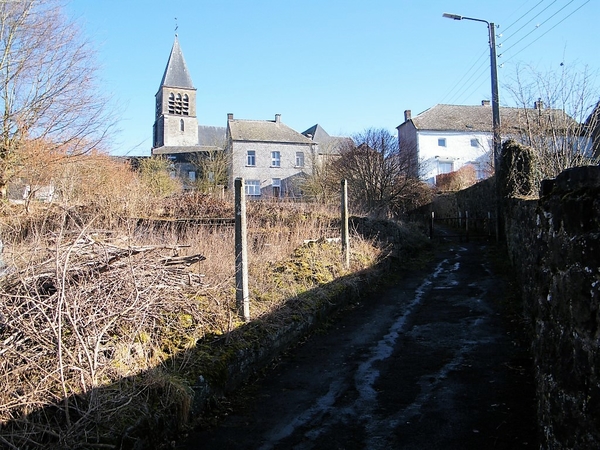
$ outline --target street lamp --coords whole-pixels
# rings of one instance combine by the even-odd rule
[[[499,101],[496,58],[495,27],[494,22],[489,22],[485,20],[457,15],[456,14],[444,13],[442,17],[457,20],[468,20],[486,23],[488,28],[489,36],[490,55],[491,75],[492,107],[493,135],[493,152],[494,168],[496,172],[498,171],[499,157],[501,149],[500,125]]]

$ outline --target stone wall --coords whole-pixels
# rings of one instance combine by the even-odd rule
[[[598,346],[600,335],[600,166],[570,169],[560,174],[548,188],[539,201],[511,200],[505,210],[506,236],[509,253],[519,275],[526,307],[533,323],[534,337],[532,349],[536,370],[538,416],[544,449],[600,448],[600,352]]]
[[[411,216],[417,219],[421,217],[429,217],[431,212],[435,212],[435,217],[442,218],[458,217],[459,213],[464,216],[466,210],[469,214],[470,218],[487,218],[489,212],[495,217],[495,211],[496,207],[495,198],[495,186],[493,178],[489,178],[463,190],[455,192],[446,192],[436,195],[433,202],[418,209],[411,212]]]
[[[567,169],[555,179],[544,182],[540,199],[506,199],[502,204],[504,233],[507,250],[522,289],[525,316],[530,319],[533,331],[532,354],[535,362],[538,406],[538,419],[543,449],[600,448],[600,166]],[[453,198],[446,197],[443,204],[472,211],[482,211],[488,208],[494,192],[488,184],[480,183],[468,190],[460,192]]]

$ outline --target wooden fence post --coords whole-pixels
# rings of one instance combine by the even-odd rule
[[[236,178],[234,183],[235,195],[235,247],[236,291],[236,306],[241,318],[246,322],[250,321],[249,302],[248,275],[247,248],[246,212],[244,178]]]

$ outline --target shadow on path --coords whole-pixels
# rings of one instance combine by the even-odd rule
[[[209,419],[177,446],[181,449],[500,449],[537,448],[533,377],[530,358],[517,321],[509,314],[507,278],[493,261],[500,251],[485,243],[442,243],[428,269],[407,274],[392,287],[348,308],[295,349],[291,350],[259,379],[247,385],[221,404]]]

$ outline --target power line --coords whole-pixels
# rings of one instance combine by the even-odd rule
[[[515,32],[511,35],[504,39],[504,43],[505,42],[515,36],[524,28],[528,25],[535,19],[538,17],[553,5],[558,0],[554,0],[553,2],[541,11],[531,19],[531,20],[526,23]],[[571,2],[573,1],[575,0],[571,0]],[[567,4],[565,7],[568,6]]]
[[[513,48],[521,42],[530,35],[538,30],[539,28],[550,20],[563,10],[572,3],[574,2],[574,0],[570,0],[567,4],[553,14],[547,19],[540,24],[535,26],[535,28],[520,39],[517,42],[507,49],[504,51],[508,51]]]
[[[469,79],[470,80],[474,77],[475,77],[473,81],[469,85],[465,85],[463,89],[452,97],[450,100],[451,105],[454,99],[458,99],[465,95],[466,92],[472,88],[473,84],[477,82],[482,77],[486,75],[486,72],[489,67],[490,66],[486,65],[480,68],[478,72],[474,73]]]
[[[475,61],[447,94],[443,96],[442,103],[448,99],[449,104],[456,99],[462,97],[469,89],[477,90],[486,80],[480,82],[477,88],[473,88],[474,84],[481,79],[484,74],[485,68],[480,63],[486,52],[483,52]],[[531,31],[522,37],[498,56],[501,57],[522,42],[533,33],[537,31],[542,26],[550,21],[575,1],[570,0],[567,4],[555,12]],[[535,43],[592,0],[588,0],[559,21],[537,38],[528,44],[516,53],[510,56],[511,57],[502,61],[504,62],[509,61],[523,51]],[[503,43],[517,36],[519,32],[549,9],[558,0],[553,0],[549,5],[544,8],[513,33],[504,39]],[[540,0],[533,6],[507,27],[504,31],[510,29],[522,20],[542,4],[545,0]]]
[[[562,19],[541,35],[537,38],[524,47],[516,53],[506,60],[503,61],[505,62],[509,61],[513,58],[528,48],[559,25],[592,0],[588,0]],[[522,41],[520,40],[512,46],[506,50],[509,50]],[[573,2],[573,0],[560,10],[557,13]],[[557,14],[554,14],[552,17]]]
[[[463,83],[462,83],[465,78],[469,75],[475,66],[481,63],[482,58],[484,58],[487,52],[485,50],[474,62],[459,80],[455,83],[453,88],[442,98],[442,103],[445,103],[446,98],[451,97],[456,90],[461,88]],[[463,82],[467,83],[473,75]]]
[[[482,70],[481,65],[474,71],[474,67],[485,57],[487,51],[484,51],[475,61],[447,94],[443,97],[442,102],[443,104],[449,97],[449,104],[455,99],[460,97],[473,83],[469,83],[473,77],[477,75],[476,80],[480,79]],[[540,0],[540,1],[505,29],[509,29],[532,11],[545,0]],[[554,0],[549,6],[542,11],[544,11],[558,0]],[[539,14],[534,17],[535,19]],[[468,79],[464,79],[468,76]]]

